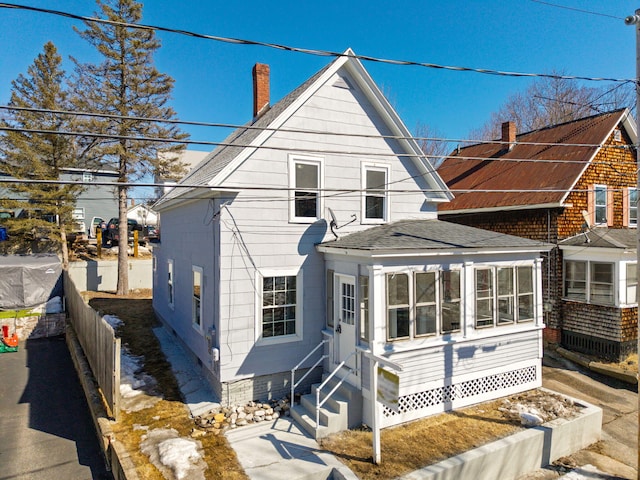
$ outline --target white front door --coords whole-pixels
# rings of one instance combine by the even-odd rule
[[[336,310],[335,319],[336,319],[334,348],[337,350],[335,357],[335,363],[338,364],[346,360],[345,366],[354,370],[350,383],[354,383],[359,375],[356,370],[357,366],[357,355],[352,355],[355,351],[356,343],[357,339],[356,334],[356,310],[355,277],[337,275],[337,302],[335,302]]]

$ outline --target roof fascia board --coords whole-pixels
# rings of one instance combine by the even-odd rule
[[[326,245],[319,245],[316,247],[319,252],[333,254],[339,256],[351,256],[374,259],[385,258],[393,259],[415,257],[419,258],[426,257],[446,257],[466,255],[476,255],[480,256],[485,255],[535,253],[546,252],[551,250],[555,246],[550,244],[542,244],[537,247],[527,247],[470,249],[456,249],[432,251],[419,249],[403,250],[392,249],[380,250],[364,250],[355,248],[351,249],[347,248],[337,248]]]
[[[574,189],[586,171],[588,167],[592,164],[595,158],[602,148],[603,147],[597,147],[594,152],[590,159],[586,162],[580,173],[576,178],[569,189],[566,191],[561,200],[561,203],[565,203],[568,197]],[[628,109],[624,109],[619,115],[619,117],[616,123],[604,137],[598,141],[598,144],[605,142],[611,135],[613,131],[621,121],[624,123],[629,123],[628,118],[630,114],[628,113]],[[633,140],[633,137],[629,131],[628,132],[632,138],[633,143],[635,144],[636,140]]]
[[[600,254],[611,255],[619,255],[624,252],[628,252],[631,253],[636,252],[636,249],[628,247],[612,248],[614,247],[599,247],[584,245],[586,246],[566,245],[559,245],[559,249],[570,254],[583,253],[586,251],[592,251],[595,256],[595,254],[602,255]]]
[[[540,209],[569,208],[574,205],[570,203],[548,203],[544,204],[524,205],[519,205],[499,207],[473,208],[468,209],[448,210],[439,211],[438,215],[464,214],[485,213],[489,213],[507,211],[529,210]]]
[[[240,192],[238,190],[228,189],[221,191],[214,188],[202,188],[198,189],[190,189],[186,192],[184,192],[179,196],[152,205],[151,209],[156,212],[166,211],[177,207],[178,206],[185,205],[204,199],[209,199],[219,197],[225,194],[236,194]],[[185,195],[189,193],[195,193],[195,194],[186,198]]]
[[[411,155],[412,160],[428,184],[440,193],[433,195],[428,194],[432,192],[425,192],[425,196],[430,199],[443,199],[450,202],[454,197],[446,184],[441,178],[419,147],[409,130],[379,88],[371,76],[358,59],[353,58],[345,66],[346,70],[353,76],[356,81],[361,80],[358,84],[366,96],[381,116],[394,135],[403,138],[397,140],[407,153]],[[353,55],[353,51],[349,49],[344,53]]]

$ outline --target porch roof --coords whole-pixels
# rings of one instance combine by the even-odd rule
[[[405,253],[412,252],[426,254],[437,254],[463,250],[468,251],[504,252],[513,251],[549,251],[554,245],[528,239],[434,219],[427,220],[405,220],[379,226],[351,234],[333,241],[325,242],[318,246],[319,250],[326,252],[345,250],[373,253]]]
[[[559,242],[560,248],[565,247],[598,248],[623,249],[626,250],[636,250],[636,243],[638,240],[638,234],[637,229],[612,229],[604,227],[597,227]]]

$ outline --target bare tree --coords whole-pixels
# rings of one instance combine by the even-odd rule
[[[598,88],[581,85],[577,80],[562,78],[562,73],[552,72],[553,77],[539,77],[523,92],[512,94],[499,109],[491,114],[490,118],[483,126],[470,132],[469,137],[473,139],[484,140],[499,138],[502,123],[506,121],[512,121],[516,123],[519,131],[529,131],[574,120],[599,113],[625,107],[632,107],[634,102],[633,97],[635,92],[632,84],[623,83]]]
[[[418,122],[416,126],[414,135],[422,151],[429,159],[434,167],[436,169],[443,160],[451,151],[451,144],[444,139],[444,135],[437,129],[430,125]]]

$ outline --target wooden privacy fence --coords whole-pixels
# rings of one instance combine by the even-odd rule
[[[118,420],[120,408],[120,353],[121,343],[120,338],[116,338],[113,328],[95,311],[85,302],[67,272],[64,271],[64,289],[67,309],[71,323],[75,331],[91,369],[114,419]]]

